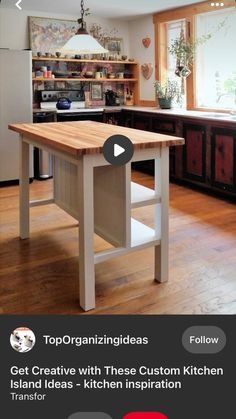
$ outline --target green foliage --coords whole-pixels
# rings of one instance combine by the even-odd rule
[[[232,74],[232,77],[228,78],[224,83],[224,88],[227,94],[236,94],[236,72],[235,70]]]
[[[187,65],[191,65],[193,64],[196,52],[198,46],[202,45],[208,41],[212,36],[211,34],[207,34],[197,39],[193,43],[189,40],[185,40],[184,36],[180,36],[180,37],[175,39],[169,48],[169,52],[173,55],[176,56],[177,60],[180,64]]]
[[[210,32],[192,41],[191,40],[187,40],[184,34],[184,32],[182,29],[180,36],[174,40],[173,40],[171,45],[168,49],[171,54],[176,57],[178,65],[183,65],[187,66],[189,65],[193,65],[195,59],[197,48],[202,45],[203,45],[213,37],[215,33],[222,29],[226,25],[227,18],[221,22]]]
[[[156,96],[159,99],[175,99],[177,103],[181,103],[182,101],[182,96],[180,87],[177,81],[168,79],[166,83],[162,84],[159,80],[154,83],[155,88]]]

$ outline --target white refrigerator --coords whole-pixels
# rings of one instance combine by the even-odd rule
[[[19,140],[16,133],[8,130],[8,124],[13,123],[19,123],[23,122],[28,123],[32,122],[32,53],[29,51],[21,51],[0,49],[0,187],[2,182],[19,180]],[[33,177],[33,151],[31,148],[30,156],[31,162],[30,177]]]

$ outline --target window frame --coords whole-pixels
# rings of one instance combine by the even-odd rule
[[[154,14],[153,17],[155,40],[155,57],[156,69],[155,74],[156,80],[165,81],[167,77],[167,23],[176,20],[185,19],[187,23],[187,36],[190,40],[196,38],[196,16],[200,14],[207,13],[214,10],[210,1],[206,1],[199,3],[177,8]],[[196,106],[196,70],[194,64],[191,69],[193,71],[186,81],[186,110],[198,110],[204,112],[210,112],[208,111],[228,113],[229,110],[217,108],[202,108]],[[235,7],[235,0],[225,0],[221,9],[225,9]]]

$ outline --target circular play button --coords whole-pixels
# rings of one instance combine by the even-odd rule
[[[103,147],[103,154],[106,160],[112,165],[117,165],[117,166],[126,164],[132,159],[134,151],[133,144],[128,137],[121,135],[113,135],[106,140]]]

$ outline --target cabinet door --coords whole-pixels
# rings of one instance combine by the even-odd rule
[[[154,116],[152,119],[152,131],[158,133],[160,133],[168,135],[176,135],[177,127],[177,122],[175,119],[169,118],[165,118],[165,116],[157,116],[159,117]],[[170,147],[169,150],[169,157],[170,171],[170,175],[173,179],[174,178],[176,174],[176,147]]]
[[[212,185],[223,190],[234,191],[236,190],[236,131],[218,128],[212,130],[211,149],[211,159]]]
[[[133,126],[133,112],[125,111],[127,110],[122,110],[122,117],[120,123],[121,125],[125,127],[132,128]]]
[[[183,132],[184,132],[185,144],[183,148],[183,171],[184,177],[188,179],[193,180],[200,182],[205,182],[206,178],[206,131],[205,127],[198,125],[185,124]]]
[[[134,112],[133,117],[133,128],[141,130],[150,131],[151,129],[151,116],[144,113],[140,113]]]
[[[133,121],[132,128],[133,128],[146,131],[150,131],[151,129],[151,116],[142,112],[143,113],[134,112],[133,115]],[[132,164],[132,168],[139,171],[153,175],[154,175],[154,161],[152,160],[148,160],[144,161],[136,162]]]
[[[121,112],[105,112],[104,115],[103,122],[112,125],[122,125],[121,114]]]

